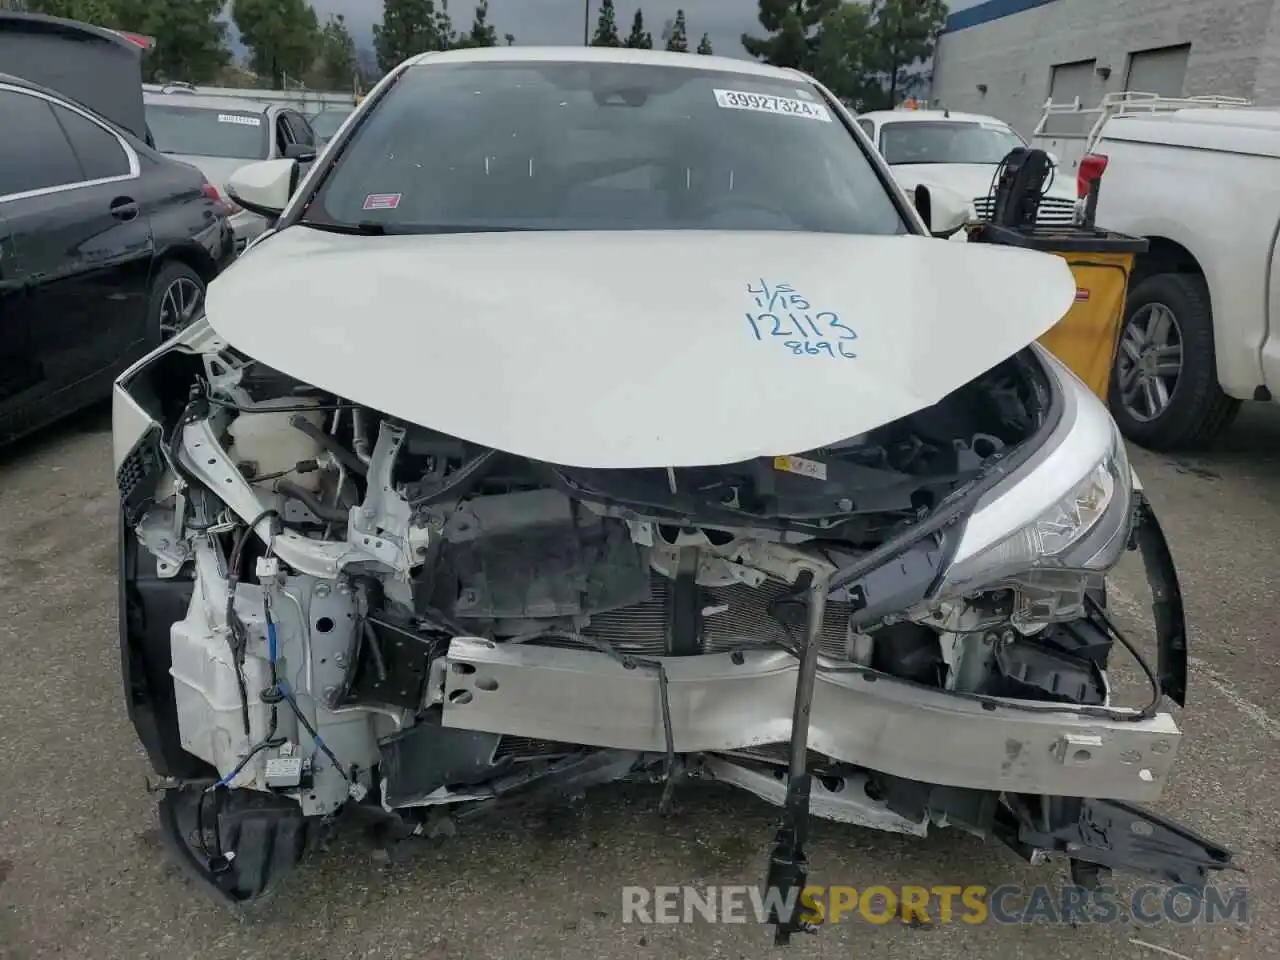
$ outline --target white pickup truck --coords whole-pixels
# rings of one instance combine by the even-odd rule
[[[1100,227],[1149,239],[1149,251],[1138,258],[1131,278],[1110,393],[1111,412],[1125,435],[1140,445],[1159,450],[1189,449],[1207,444],[1231,421],[1242,401],[1280,401],[1280,109],[1262,109],[1232,98],[1166,99],[1147,94],[1128,93],[1107,98],[1098,108],[1084,109],[1076,104],[1048,104],[1032,143],[1059,156],[1061,172],[1102,173],[1096,220]],[[1098,115],[1086,135],[1073,138],[1045,133],[1049,118],[1072,112]]]

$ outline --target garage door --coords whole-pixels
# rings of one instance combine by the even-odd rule
[[[1055,65],[1051,69],[1050,97],[1055,104],[1069,103],[1077,97],[1084,108],[1092,107],[1095,60],[1089,60]],[[1043,133],[1054,135],[1084,135],[1086,116],[1081,114],[1050,115]]]
[[[1125,90],[1156,94],[1166,97],[1182,97],[1190,44],[1137,52],[1130,55]]]

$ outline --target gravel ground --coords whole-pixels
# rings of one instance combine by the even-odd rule
[[[752,925],[635,926],[620,922],[624,884],[758,883],[776,821],[776,811],[751,797],[709,787],[688,787],[671,819],[658,817],[655,789],[636,784],[596,790],[583,810],[474,829],[385,865],[358,836],[343,836],[292,877],[271,902],[243,917],[201,897],[164,855],[144,778],[149,771],[125,714],[119,681],[109,426],[100,410],[0,454],[0,534],[8,547],[0,559],[0,677],[0,957],[508,958],[757,957],[772,952],[769,932]],[[1280,957],[1276,772],[1280,751],[1280,626],[1275,545],[1280,538],[1280,408],[1251,408],[1210,455],[1172,459],[1135,452],[1134,458],[1168,534],[1180,569],[1192,632],[1192,688],[1177,776],[1157,809],[1233,848],[1246,873],[1227,882],[1250,886],[1249,922],[1190,925],[979,926],[842,923],[795,942],[790,955],[802,957],[1038,958]],[[947,830],[920,841],[819,822],[811,849],[812,883],[866,885],[1064,882],[1061,866],[1030,869],[1005,850]],[[1149,628],[1141,569],[1127,560],[1112,582],[1112,602],[1126,626],[1140,636]]]

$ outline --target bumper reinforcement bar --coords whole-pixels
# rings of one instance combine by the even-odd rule
[[[1165,712],[1141,721],[1110,720],[1081,715],[1066,704],[1061,711],[1035,712],[972,700],[879,677],[855,673],[820,673],[815,680],[808,748],[836,760],[907,779],[958,787],[1068,797],[1104,796],[1129,801],[1157,800],[1173,767],[1181,733]],[[442,720],[445,727],[652,753],[666,751],[658,684],[654,671],[629,668],[607,654],[585,650],[495,644],[484,639],[459,637],[449,644]],[[674,746],[678,753],[716,753],[790,742],[798,665],[792,656],[780,650],[665,658]]]

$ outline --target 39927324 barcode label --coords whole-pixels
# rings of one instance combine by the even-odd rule
[[[715,89],[714,94],[718,106],[727,109],[737,109],[777,114],[827,122],[833,122],[830,114],[823,105],[794,98],[735,90]]]

